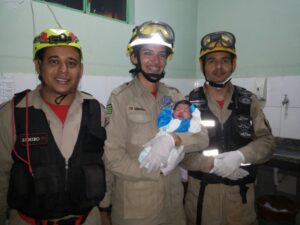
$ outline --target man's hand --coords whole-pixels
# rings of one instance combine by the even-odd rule
[[[141,161],[140,168],[141,168],[145,167],[149,173],[152,172],[157,171],[161,168],[159,167],[164,167],[167,165],[167,161],[170,153],[173,147],[175,147],[175,143],[173,138],[169,133],[162,135],[152,139],[147,143],[143,146],[146,148],[147,147],[151,147],[151,151],[149,153],[142,162]]]
[[[249,172],[241,168],[237,168],[232,174],[227,177],[228,179],[235,180],[241,179],[247,176],[248,174],[249,176]]]
[[[177,167],[177,166],[182,160],[184,158],[185,152],[183,151],[184,147],[185,146],[181,146],[178,148],[173,148],[172,151],[171,151],[167,161],[167,166],[163,168],[161,168],[162,173],[166,176],[167,175],[174,169]]]
[[[216,156],[215,157],[214,162],[214,166],[210,173],[213,173],[219,176],[227,178],[234,173],[235,170],[240,167],[241,163],[245,162],[244,161],[244,157],[243,155],[240,151],[236,150],[238,151],[233,151],[222,153]]]

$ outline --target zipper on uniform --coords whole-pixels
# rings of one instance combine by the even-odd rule
[[[68,181],[68,171],[69,167],[68,164],[68,160],[65,160],[65,191],[67,191]]]

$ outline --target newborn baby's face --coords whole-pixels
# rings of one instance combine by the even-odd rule
[[[173,113],[174,118],[179,119],[187,119],[191,117],[190,108],[189,110],[189,105],[185,104],[178,104],[176,108]]]

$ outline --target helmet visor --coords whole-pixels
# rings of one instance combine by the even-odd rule
[[[173,44],[175,40],[175,35],[173,30],[168,24],[161,22],[151,21],[143,23],[141,26],[140,26],[136,28],[136,36],[140,37],[141,38],[149,38],[155,35],[159,34],[164,41],[173,45]]]
[[[232,33],[223,31],[221,32],[216,32],[208,34],[203,37],[201,41],[201,50],[203,51],[207,50],[211,50],[215,48],[216,47],[218,43],[225,48],[228,48],[235,49],[235,37]]]

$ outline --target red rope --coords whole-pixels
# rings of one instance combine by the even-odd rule
[[[28,160],[22,158],[18,153],[15,148],[15,129],[14,110],[14,97],[12,98],[11,103],[11,121],[12,139],[12,150],[14,154],[17,158],[23,162],[28,165],[29,170],[32,175],[32,168],[30,160],[30,151],[29,144],[28,123],[29,125],[28,118],[28,91],[26,94],[26,151]]]

